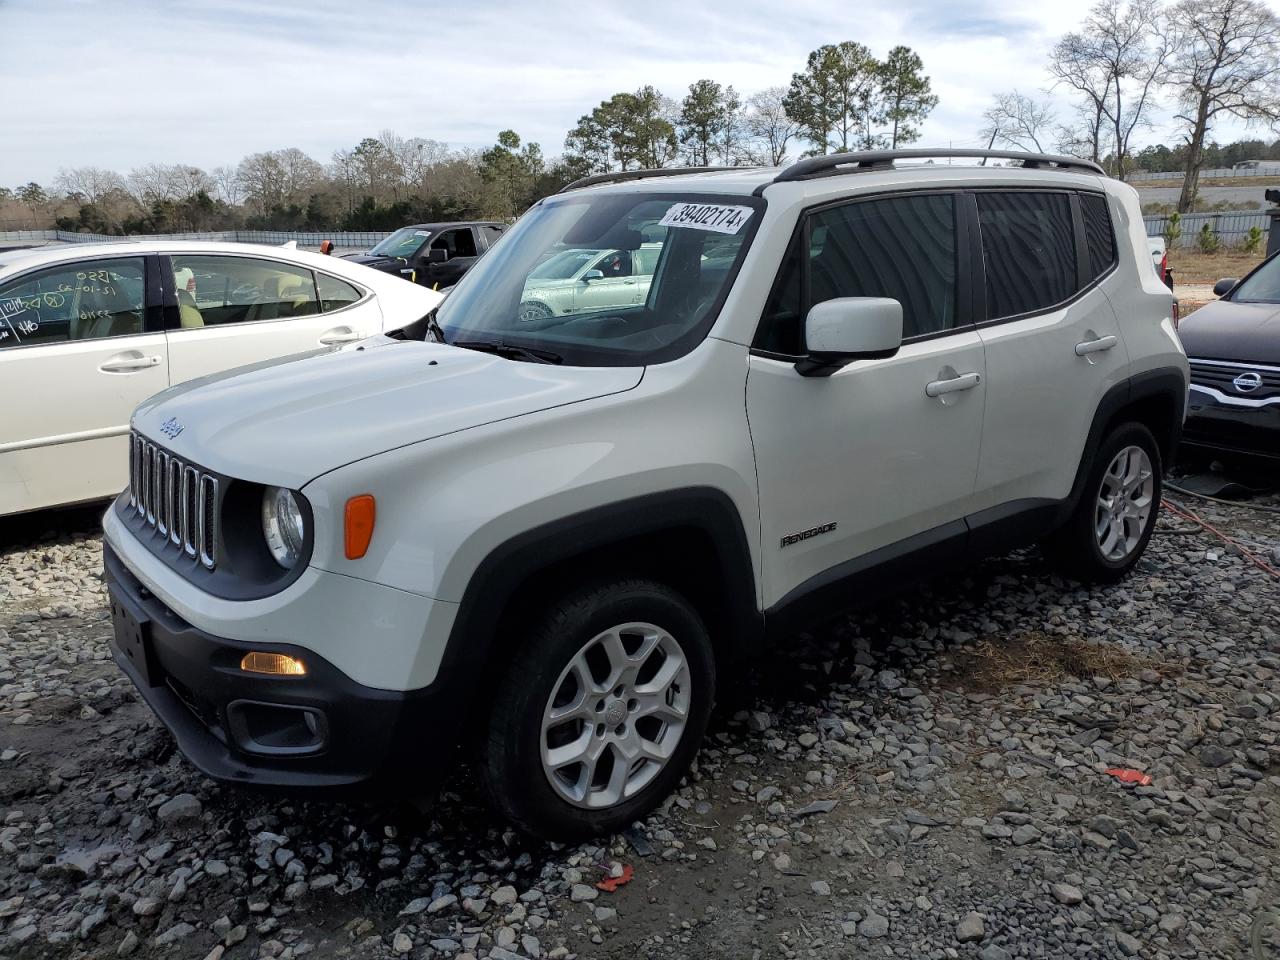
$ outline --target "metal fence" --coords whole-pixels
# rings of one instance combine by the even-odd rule
[[[1261,162],[1257,167],[1208,168],[1201,171],[1200,179],[1217,178],[1280,177],[1280,162]],[[1151,172],[1141,171],[1126,173],[1126,181],[1158,181],[1167,180],[1181,182],[1184,176],[1182,171]]]
[[[1204,224],[1207,222],[1224,246],[1236,246],[1244,241],[1252,227],[1258,227],[1265,237],[1271,220],[1267,214],[1255,213],[1190,213],[1180,216],[1181,235],[1175,245],[1179,247],[1195,247]],[[1169,220],[1169,216],[1145,216],[1144,220],[1147,236],[1165,236]]]
[[[329,232],[265,231],[239,230],[157,235],[133,235],[126,237],[55,230],[12,230],[0,232],[0,247],[29,246],[53,243],[85,243],[131,241],[159,241],[186,240],[251,243],[278,246],[294,240],[301,249],[317,249],[322,240],[330,239],[339,252],[369,249],[388,236],[388,231]]]

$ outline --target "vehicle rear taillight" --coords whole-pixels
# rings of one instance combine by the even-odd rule
[[[1160,269],[1160,275],[1163,282],[1168,282],[1169,265],[1168,260],[1168,254],[1167,251],[1163,254]]]
[[[1172,304],[1171,313],[1172,322],[1175,330],[1178,328],[1180,319],[1180,306],[1179,301],[1175,299]]]

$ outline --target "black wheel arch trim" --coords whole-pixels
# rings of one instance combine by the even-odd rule
[[[616,543],[669,531],[690,530],[706,535],[717,557],[716,569],[707,572],[716,576],[725,614],[723,629],[734,648],[727,652],[749,656],[758,652],[763,640],[763,618],[756,601],[756,576],[748,539],[738,508],[726,493],[713,487],[690,487],[636,496],[563,517],[522,532],[491,550],[470,577],[459,605],[437,676],[469,687],[489,656],[505,611],[525,583],[544,569]],[[717,642],[717,651],[726,649]]]

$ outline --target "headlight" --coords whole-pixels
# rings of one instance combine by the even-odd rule
[[[290,569],[297,563],[305,541],[305,521],[295,495],[288,489],[277,487],[268,487],[264,491],[262,505],[262,522],[265,541],[274,559],[285,569]]]

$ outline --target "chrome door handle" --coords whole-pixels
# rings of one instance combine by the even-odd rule
[[[334,330],[326,333],[320,337],[319,343],[323,345],[333,345],[351,342],[362,339],[362,335],[353,331],[342,332]]]
[[[935,398],[950,393],[972,389],[981,383],[981,375],[975,372],[971,372],[948,379],[932,381],[926,385],[925,390],[927,396]]]
[[[161,356],[151,355],[147,356],[126,358],[115,358],[105,361],[99,366],[99,370],[105,372],[124,372],[148,369],[161,364]]]
[[[1118,341],[1117,337],[1113,335],[1109,335],[1094,340],[1084,341],[1076,344],[1074,350],[1076,355],[1082,357],[1092,353],[1105,351],[1110,349],[1116,345]]]

